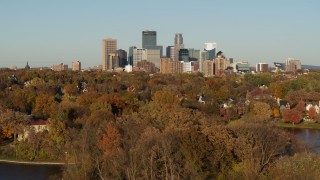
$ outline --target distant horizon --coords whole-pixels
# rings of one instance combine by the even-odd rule
[[[59,0],[50,2],[18,2],[10,1],[2,2],[0,9],[0,18],[2,25],[0,32],[0,67],[8,67],[15,66],[23,68],[28,60],[31,67],[50,67],[54,64],[64,63],[70,65],[75,60],[79,60],[84,68],[100,65],[102,57],[102,39],[109,38],[117,39],[118,45],[117,49],[128,50],[130,46],[142,47],[142,37],[141,32],[145,30],[157,31],[157,44],[163,46],[164,53],[166,47],[174,44],[174,35],[182,32],[186,48],[203,49],[204,43],[209,42],[217,43],[217,50],[223,52],[227,58],[234,58],[234,61],[248,61],[251,67],[260,62],[265,62],[271,65],[274,62],[284,62],[286,58],[300,59],[302,64],[318,66],[320,56],[318,48],[320,22],[318,18],[320,14],[320,2],[314,0],[306,1],[290,0],[259,2],[248,0],[242,1],[228,0],[224,1],[206,0],[200,2],[190,1],[173,1],[165,0],[157,5],[146,0],[136,1],[127,0],[112,2],[98,1],[94,3],[81,0],[74,0],[66,1]]]

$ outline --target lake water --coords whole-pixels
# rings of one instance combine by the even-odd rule
[[[288,129],[289,132],[292,132],[297,139],[305,144],[305,147],[309,152],[316,153],[320,154],[320,130],[314,129],[300,129],[296,128],[298,129]]]
[[[56,175],[61,175],[62,171],[62,166],[54,165],[36,165],[18,164],[4,163],[0,162],[0,179],[7,180],[45,180],[50,178],[51,176]]]

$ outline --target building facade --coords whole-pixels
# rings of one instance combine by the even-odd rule
[[[133,62],[133,67],[137,67],[139,61],[146,60],[147,60],[147,50],[142,48],[133,48],[133,57],[132,55],[133,59],[132,58]]]
[[[81,62],[79,61],[73,61],[72,64],[72,71],[81,71]]]
[[[160,65],[160,73],[169,74],[178,73],[182,73],[183,71],[183,63],[179,61],[176,61],[170,58],[161,58]]]
[[[175,33],[175,43],[174,50],[175,48],[174,56],[174,60],[179,61],[179,53],[180,49],[184,49],[183,38],[181,33],[177,33],[176,35]]]
[[[128,64],[127,53],[125,50],[120,49],[116,51],[116,53],[119,59],[119,67],[122,67],[123,68]]]
[[[109,54],[114,53],[116,52],[117,48],[117,41],[118,40],[109,38],[107,39],[103,39],[102,42],[102,70],[105,71],[109,69],[111,69],[113,68],[108,66],[108,62],[110,62],[111,61],[107,58],[109,58]]]
[[[257,73],[262,72],[269,72],[269,65],[266,63],[260,63],[256,64],[256,71]]]
[[[301,62],[300,60],[296,60],[292,58],[287,58],[285,64],[286,72],[297,72],[295,71],[300,70],[302,69]]]
[[[154,73],[159,72],[159,69],[155,67],[155,64],[146,60],[141,60],[143,61],[139,61],[137,65],[138,68],[139,66],[139,69],[145,71],[145,72]]]
[[[187,49],[189,50],[189,60],[192,61],[199,61],[200,59],[200,50],[195,49],[191,48]]]
[[[142,32],[142,47],[143,49],[154,50],[159,50],[160,52],[160,58],[163,54],[163,46],[157,45],[157,32],[155,31],[151,31],[147,30]]]
[[[215,60],[214,58],[215,68],[215,75],[219,76],[222,75],[230,64],[228,59],[225,57],[221,51],[220,50],[217,54]]]
[[[189,50],[187,49],[180,49],[179,52],[179,61],[188,62],[189,62]]]
[[[215,64],[213,60],[204,60],[203,63],[203,73],[205,77],[209,77],[214,76],[215,72]]]
[[[50,68],[54,71],[64,71],[68,70],[68,65],[66,64],[61,63],[59,64],[52,65],[52,68]]]

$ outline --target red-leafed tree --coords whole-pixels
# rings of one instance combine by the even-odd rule
[[[297,105],[296,104],[296,109],[300,112],[305,112],[306,108],[305,106],[305,102],[303,101],[299,101]]]
[[[309,110],[308,114],[311,119],[314,119],[316,115],[316,111],[314,107],[310,107]]]
[[[302,119],[302,115],[301,114],[298,110],[294,109],[285,109],[284,111],[283,109],[282,116],[284,118],[285,122],[298,123],[300,123]]]

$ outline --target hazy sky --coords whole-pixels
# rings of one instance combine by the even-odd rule
[[[102,45],[101,40],[105,38],[114,38],[118,40],[118,48],[126,50],[133,45],[141,47],[141,31],[146,30],[156,30],[158,35],[158,44],[165,47],[174,43],[174,33],[183,33],[184,43],[187,48],[203,49],[203,42],[216,42],[219,50],[223,51],[227,57],[232,57],[236,60],[248,60],[252,67],[258,62],[266,62],[271,63],[275,61],[284,62],[285,58],[292,57],[301,60],[303,64],[320,65],[320,52],[319,48],[320,34],[320,0],[270,0],[266,1],[250,0],[167,0],[159,0],[155,1],[147,0],[53,0],[1,0],[0,5],[0,67],[8,67],[14,65],[23,68],[28,60],[31,67],[40,66],[48,66],[59,63],[71,64],[74,59],[80,60],[85,67],[101,64]]]

